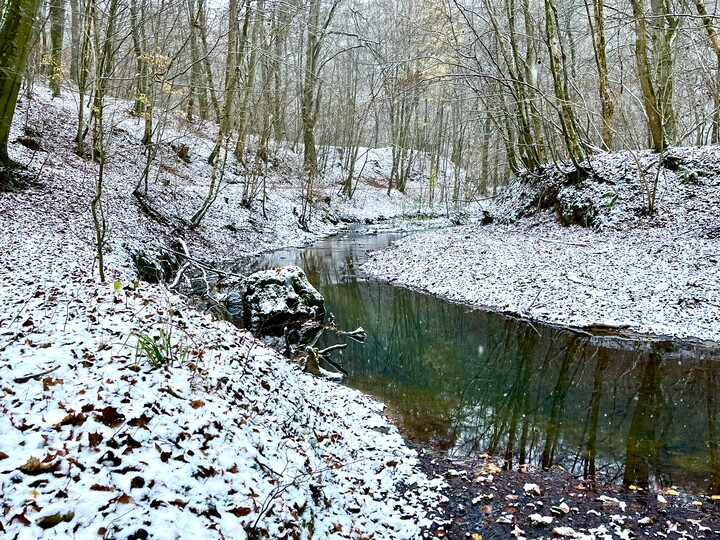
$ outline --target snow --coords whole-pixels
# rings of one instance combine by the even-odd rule
[[[119,291],[72,271],[59,282],[4,282],[0,294],[3,303],[2,328],[0,451],[4,456],[0,478],[4,507],[0,522],[7,538],[96,537],[104,529],[106,538],[126,538],[143,527],[155,538],[247,537],[252,526],[276,539],[293,530],[310,539],[310,523],[318,536],[345,537],[351,532],[383,538],[415,538],[423,522],[423,499],[439,500],[429,481],[415,470],[415,455],[380,414],[382,407],[355,391],[299,373],[299,369],[233,326],[198,314],[181,299],[151,285],[127,286]],[[191,346],[186,356],[179,355],[173,364],[156,370],[135,351],[136,334],[156,332],[160,328],[173,328],[174,347],[181,338]],[[44,515],[73,512],[75,517],[44,533],[35,523]],[[33,457],[56,467],[52,472],[29,476],[19,470]],[[400,482],[411,487],[403,494],[399,489]]]
[[[340,169],[318,182],[322,195],[331,201],[317,203],[309,232],[298,227],[299,157],[287,148],[274,148],[277,162],[269,165],[267,196],[243,207],[244,176],[232,161],[220,196],[199,229],[189,233],[183,226],[203,200],[213,171],[206,159],[213,145],[213,125],[189,124],[175,115],[162,119],[165,136],[151,170],[148,200],[169,219],[157,224],[140,211],[130,193],[144,166],[141,122],[127,114],[128,103],[108,101],[111,129],[104,202],[108,223],[107,283],[98,282],[88,205],[94,185],[92,162],[72,154],[76,100],[71,94],[54,102],[39,88],[36,101],[20,103],[11,141],[22,133],[23,123],[43,133],[41,153],[12,143],[11,154],[37,181],[19,193],[0,193],[0,363],[0,535],[12,539],[73,538],[336,538],[415,539],[429,523],[426,511],[442,503],[445,480],[420,473],[417,457],[382,413],[383,406],[356,391],[310,375],[240,329],[197,312],[186,300],[161,286],[137,282],[129,257],[132,250],[158,251],[176,236],[185,241],[193,257],[230,270],[260,251],[288,245],[299,245],[340,230],[335,219],[358,220],[449,214],[445,204],[428,205],[428,184],[419,171],[406,196],[363,181],[352,201],[337,196]],[[423,233],[403,240],[365,265],[369,273],[458,301],[559,324],[627,326],[634,331],[718,341],[720,300],[717,279],[717,176],[710,165],[710,174],[691,184],[670,185],[674,176],[664,174],[658,213],[650,219],[631,212],[639,202],[618,186],[616,204],[600,212],[596,229],[558,226],[546,213],[521,212],[505,223]],[[148,337],[160,346],[168,360],[156,366],[136,343]],[[380,185],[388,148],[367,152],[377,164],[367,170]],[[701,154],[678,149],[685,159],[720,163],[716,149]],[[189,145],[191,164],[180,161],[168,143]],[[582,538],[611,538],[613,533],[602,526]]]
[[[449,230],[420,233],[400,240],[386,251],[373,254],[362,270],[371,276],[466,304],[548,323],[584,328],[603,325],[633,333],[720,342],[720,283],[718,279],[720,248],[718,241],[717,202],[720,198],[720,173],[710,168],[710,173],[695,183],[687,183],[675,175],[662,184],[655,214],[647,217],[641,214],[642,200],[630,197],[628,187],[618,190],[620,202],[610,209],[612,219],[601,212],[594,228],[559,225],[552,212],[519,207],[516,196],[526,188],[512,187],[494,209],[495,217],[505,217],[504,222],[487,225],[473,224]],[[719,161],[720,147],[700,149],[675,149],[674,153],[693,163],[713,164]],[[581,196],[594,200],[586,191]]]
[[[383,406],[354,390],[302,373],[301,366],[280,356],[246,332],[196,311],[186,300],[160,286],[136,281],[127,248],[157,249],[173,235],[174,226],[157,224],[141,213],[130,194],[142,166],[141,126],[125,113],[126,103],[110,103],[109,110],[115,118],[105,182],[108,229],[107,283],[98,282],[88,204],[93,191],[92,165],[72,153],[74,98],[51,102],[41,89],[37,101],[22,103],[16,117],[43,131],[43,152],[34,153],[17,144],[11,145],[11,157],[26,165],[38,182],[22,191],[0,194],[0,488],[0,537],[11,539],[74,538],[338,538],[415,539],[429,523],[425,512],[442,501],[443,480],[429,478],[419,471],[416,455],[382,413]],[[295,187],[277,188],[266,202],[266,211],[240,207],[241,187],[228,183],[200,231],[182,234],[194,256],[220,264],[277,246],[303,243],[338,229],[318,216],[311,233],[300,230],[292,211],[299,195]],[[187,218],[203,199],[211,169],[198,154],[209,152],[209,139],[194,137],[173,117],[167,133],[192,144],[193,163],[186,167],[164,148],[164,164],[183,173],[151,184],[151,201],[168,216]],[[158,366],[136,344],[145,337],[155,341],[167,360]],[[282,183],[280,172],[272,180]]]

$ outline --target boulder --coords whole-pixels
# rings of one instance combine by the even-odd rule
[[[243,323],[254,335],[280,337],[287,336],[294,331],[298,331],[303,335],[313,328],[321,330],[325,314],[324,297],[311,285],[302,269],[294,266],[290,266],[254,273],[248,277],[243,297]],[[303,337],[297,337],[291,341],[304,341]]]

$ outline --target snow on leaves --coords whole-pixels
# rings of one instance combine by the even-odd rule
[[[352,538],[417,538],[425,504],[440,497],[414,468],[414,457],[394,430],[376,414],[380,407],[352,390],[307,377],[249,337],[224,322],[216,322],[185,308],[181,301],[151,286],[137,291],[88,282],[78,273],[53,289],[53,309],[47,309],[47,294],[32,295],[22,308],[25,317],[16,320],[11,331],[22,336],[0,344],[5,348],[0,364],[0,393],[0,446],[1,532],[8,538],[42,537],[44,529],[58,535],[79,538],[175,538],[182,523],[182,536],[253,537],[294,538],[320,533]],[[136,361],[126,337],[168,324],[170,310],[183,313],[183,330],[204,351],[191,362],[157,369]],[[1,287],[0,300],[17,298],[18,288]],[[384,425],[387,435],[369,428]],[[400,491],[401,480],[414,488]],[[48,347],[31,347],[30,343],[47,343]],[[21,327],[30,318],[34,326]]]

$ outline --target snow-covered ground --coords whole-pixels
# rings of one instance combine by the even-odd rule
[[[108,227],[107,243],[116,264],[129,264],[129,250],[141,249],[151,254],[156,253],[179,233],[194,256],[227,268],[241,256],[290,245],[301,245],[338,231],[337,221],[372,221],[420,215],[438,216],[449,212],[438,193],[434,205],[428,204],[428,178],[410,182],[406,195],[395,191],[387,195],[387,175],[381,179],[381,167],[389,167],[391,149],[374,150],[370,156],[379,167],[361,168],[363,175],[352,200],[340,195],[343,176],[339,163],[328,163],[327,174],[316,181],[313,192],[316,203],[312,209],[309,231],[298,226],[301,210],[301,157],[289,148],[272,144],[268,162],[263,164],[265,177],[244,176],[242,167],[232,155],[234,145],[230,145],[218,197],[198,229],[190,233],[185,226],[204,201],[213,171],[207,160],[215,144],[216,126],[196,120],[192,124],[173,113],[158,116],[155,123],[160,143],[156,145],[157,157],[149,167],[147,202],[167,220],[158,224],[143,213],[131,195],[145,168],[144,148],[142,144],[143,120],[129,114],[132,103],[107,99],[104,121],[108,127],[104,197]],[[92,230],[86,224],[89,217],[88,206],[93,193],[96,168],[90,159],[77,157],[73,152],[77,118],[77,96],[68,91],[61,98],[51,99],[46,88],[38,88],[33,101],[21,100],[16,113],[11,142],[29,132],[40,142],[43,151],[32,151],[17,143],[10,145],[10,155],[37,177],[41,187],[29,190],[16,204],[26,204],[40,195],[49,204],[57,205],[67,219],[82,221],[83,227],[71,232],[87,243],[94,242]],[[182,161],[174,149],[186,146],[189,162]],[[249,208],[241,204],[248,192],[253,192],[253,203]],[[254,151],[246,158],[253,169]]]
[[[137,282],[127,248],[153,250],[180,234],[195,257],[220,265],[268,248],[305,242],[337,229],[320,211],[309,232],[300,229],[292,210],[300,199],[290,171],[276,171],[263,215],[260,202],[251,211],[240,206],[241,184],[227,184],[200,230],[192,233],[175,228],[178,217],[187,219],[202,201],[212,171],[204,158],[211,149],[210,139],[182,134],[178,123],[176,141],[191,141],[191,164],[183,163],[164,147],[162,165],[153,169],[149,200],[170,219],[167,225],[153,221],[141,211],[130,193],[143,166],[140,124],[118,103],[108,109],[114,120],[105,183],[107,221],[107,283],[99,283],[88,204],[93,192],[92,162],[73,155],[74,105],[72,98],[51,102],[41,89],[37,100],[19,106],[13,138],[23,134],[23,124],[42,133],[42,152],[11,144],[11,155],[36,177],[35,185],[0,197],[0,537],[11,539],[70,538],[162,539],[195,538],[418,538],[428,508],[439,504],[441,482],[420,474],[414,453],[382,415],[382,406],[354,390],[304,374],[300,368],[235,327],[202,314],[162,286]],[[363,187],[363,212],[372,203],[392,216],[415,204]],[[173,361],[160,366],[135,345],[145,337],[155,337],[163,355]]]
[[[456,301],[546,322],[585,328],[600,325],[627,328],[629,332],[720,341],[720,172],[720,147],[693,149],[674,149],[671,154],[684,163],[678,173],[663,169],[659,175],[655,214],[644,216],[645,190],[636,172],[636,163],[630,154],[599,156],[593,160],[600,182],[570,182],[560,187],[518,184],[510,188],[493,210],[497,223],[490,225],[471,225],[449,230],[422,233],[400,240],[387,251],[375,253],[362,270],[374,277]],[[559,225],[556,217],[555,199],[592,209],[594,228]],[[652,154],[643,153],[640,157],[651,183],[655,178]],[[553,194],[554,200],[542,201],[542,192]],[[701,173],[688,179],[693,170]]]

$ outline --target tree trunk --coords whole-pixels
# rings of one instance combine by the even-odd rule
[[[30,39],[32,34],[34,20],[42,0],[8,0],[0,30],[0,162],[9,163],[8,148],[10,130],[25,65],[28,56]]]
[[[78,105],[78,115],[76,139],[76,152],[79,156],[83,156],[84,152],[85,110],[85,97],[88,87],[89,65],[89,59],[91,47],[90,38],[90,33],[95,11],[95,0],[85,0],[82,24],[82,34],[80,39],[78,61],[77,80],[79,96]]]
[[[574,114],[567,87],[567,72],[565,68],[565,59],[557,32],[557,13],[555,7],[550,0],[545,0],[545,23],[550,59],[550,64],[554,85],[555,96],[558,103],[558,113],[562,130],[562,133],[566,148],[571,159],[576,165],[583,159],[583,153],[579,141]]]
[[[70,0],[71,12],[71,24],[70,28],[71,32],[71,53],[70,76],[73,81],[77,82],[78,78],[80,41],[81,39],[81,16],[83,8],[81,5],[80,0]]]
[[[711,17],[709,16],[705,7],[701,0],[693,0],[697,11],[701,18],[704,27],[708,35],[712,47],[717,59],[716,66],[716,75],[713,95],[715,108],[714,106],[712,132],[712,137],[711,141],[714,145],[720,142],[720,37]]]
[[[647,26],[641,0],[631,0],[636,38],[635,49],[635,57],[639,79],[643,95],[643,101],[648,121],[652,148],[659,153],[665,149],[666,144],[664,131],[660,114],[657,108],[655,90],[651,76],[650,61],[648,57],[647,34]]]
[[[188,118],[193,119],[195,99],[197,99],[198,115],[202,120],[206,119],[208,106],[206,91],[202,84],[202,69],[198,39],[198,32],[197,23],[195,19],[196,15],[195,0],[188,0],[188,20],[190,28],[190,46],[192,67],[191,68],[191,83],[190,94],[188,104]]]
[[[612,125],[614,113],[614,104],[609,89],[609,76],[607,60],[607,54],[606,39],[604,25],[604,0],[593,0],[593,16],[591,17],[588,7],[588,19],[593,35],[593,45],[599,80],[599,84],[598,88],[601,104],[602,126],[602,148],[608,152],[612,147],[613,131]]]
[[[210,61],[210,51],[207,38],[207,26],[205,12],[204,0],[198,0],[198,8],[196,18],[194,23],[199,30],[202,48],[203,58],[203,65],[207,81],[211,104],[216,117],[216,121],[220,122],[221,114],[219,103],[216,93],[212,72],[212,67]]]
[[[146,38],[144,28],[144,23],[139,17],[140,13],[137,4],[137,0],[131,0],[130,5],[131,29],[134,53],[136,58],[137,73],[136,76],[135,102],[133,113],[144,118],[144,130],[142,142],[146,147],[152,143],[153,121],[153,103],[154,99],[151,88],[152,83],[149,77],[149,68],[145,50],[147,49]]]
[[[224,138],[231,133],[232,119],[232,110],[234,101],[237,76],[238,41],[238,29],[239,11],[238,0],[230,0],[229,4],[228,19],[228,45],[225,70],[225,84],[223,104],[220,117],[218,118],[219,126],[219,130],[218,139],[215,147],[208,158],[208,163],[213,164],[218,157]]]
[[[51,0],[50,5],[49,14],[51,25],[50,35],[51,47],[51,60],[49,80],[49,84],[53,97],[60,97],[61,91],[61,82],[63,77],[61,53],[62,53],[64,31],[66,10],[66,0]]]

